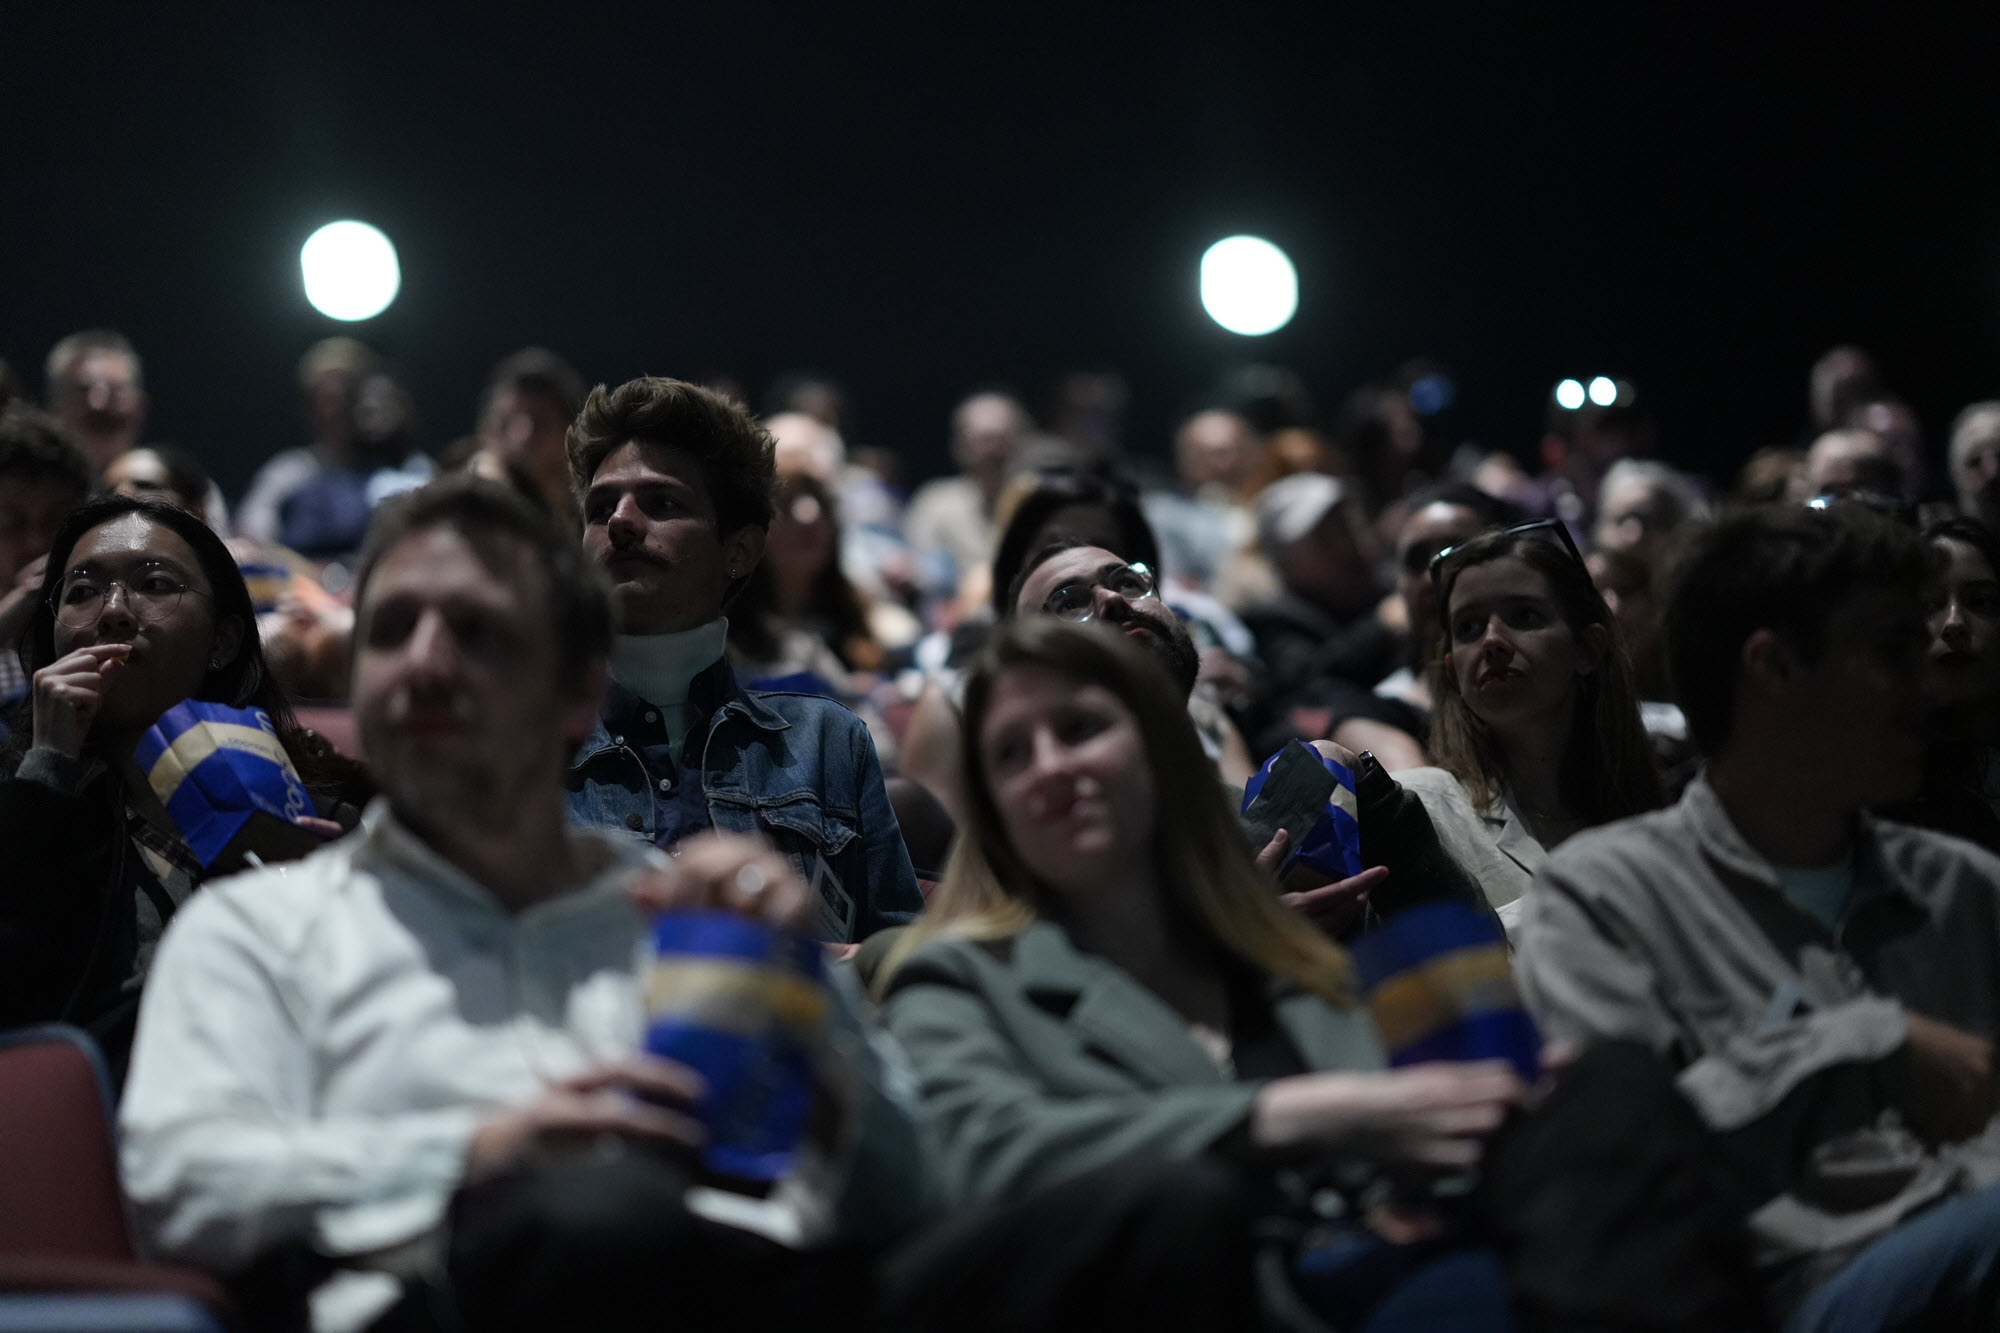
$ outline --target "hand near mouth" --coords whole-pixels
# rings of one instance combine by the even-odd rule
[[[110,681],[121,671],[133,648],[129,642],[107,642],[78,648],[35,673],[33,693],[33,745],[52,749],[73,758],[78,758]]]

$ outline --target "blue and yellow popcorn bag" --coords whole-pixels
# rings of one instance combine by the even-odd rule
[[[1358,938],[1350,948],[1370,1010],[1392,1065],[1499,1058],[1509,1060],[1525,1080],[1532,1082],[1539,1071],[1540,1038],[1514,984],[1506,941],[1496,923],[1458,901],[1437,901],[1410,907]]]
[[[1332,778],[1330,794],[1311,826],[1295,839],[1284,864],[1288,872],[1302,867],[1317,872],[1321,883],[1357,876],[1363,869],[1355,775],[1343,765],[1295,741],[1272,755],[1246,783],[1242,811],[1249,813],[1282,763],[1318,763]]]
[[[645,985],[648,1052],[698,1070],[707,1087],[698,1112],[710,1135],[701,1153],[703,1165],[723,1176],[756,1183],[775,1182],[792,1169],[814,1097],[815,1064],[831,1004],[821,945],[809,936],[724,912],[674,910],[656,918]]]
[[[190,699],[166,711],[138,742],[133,757],[197,858],[210,869],[235,863],[247,842],[255,841],[281,855],[300,855],[318,842],[317,835],[297,826],[299,818],[314,815],[314,806],[267,712]]]

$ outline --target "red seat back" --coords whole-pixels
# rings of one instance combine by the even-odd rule
[[[96,1052],[85,1035],[73,1029],[45,1027],[0,1034],[0,1255],[62,1255],[81,1259],[132,1260],[133,1250],[123,1208],[110,1120],[108,1088]]]

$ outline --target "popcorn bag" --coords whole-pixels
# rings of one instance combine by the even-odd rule
[[[673,911],[656,918],[645,986],[648,1051],[698,1070],[708,1089],[698,1112],[709,1132],[702,1163],[717,1175],[755,1186],[777,1181],[791,1171],[813,1101],[815,1056],[830,1007],[821,945],[809,936],[720,911]]]
[[[1356,940],[1350,949],[1368,1003],[1392,1065],[1501,1058],[1510,1061],[1525,1080],[1532,1082],[1539,1071],[1540,1038],[1514,984],[1507,945],[1496,924],[1458,901],[1438,901],[1410,907]]]
[[[169,709],[139,741],[133,757],[197,858],[211,871],[243,867],[251,854],[266,861],[294,859],[312,851],[323,839],[295,821],[315,813],[312,802],[265,711],[190,700]]]
[[[1294,834],[1281,879],[1304,870],[1308,886],[1358,875],[1363,868],[1355,777],[1346,767],[1295,740],[1269,758],[1246,784],[1242,812],[1257,847],[1261,847],[1278,827],[1293,830]]]

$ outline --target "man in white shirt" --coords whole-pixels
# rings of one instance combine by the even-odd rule
[[[356,834],[287,869],[258,872],[204,889],[176,919],[156,958],[123,1110],[122,1173],[144,1244],[158,1255],[238,1277],[289,1251],[328,1276],[309,1297],[314,1328],[419,1327],[454,1297],[444,1320],[473,1328],[611,1326],[672,1297],[683,1312],[711,1300],[767,1320],[814,1258],[688,1215],[686,1150],[702,1140],[694,1071],[641,1054],[644,917],[633,901],[716,906],[793,925],[806,919],[808,891],[781,857],[753,838],[717,836],[688,845],[677,872],[642,842],[568,825],[559,778],[576,743],[595,724],[612,630],[607,593],[576,546],[530,505],[491,483],[459,477],[385,505],[359,569],[353,695],[363,749],[384,789]],[[860,1236],[902,1221],[923,1202],[923,1168],[902,1103],[887,1093],[850,1008],[838,1005],[822,1077],[845,1089],[844,1165],[817,1194],[800,1186],[791,1219]]]

